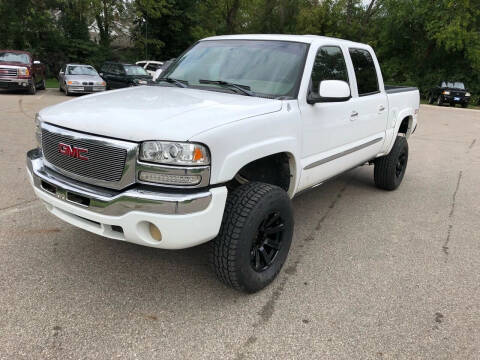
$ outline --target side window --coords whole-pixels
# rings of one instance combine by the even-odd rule
[[[146,68],[146,70],[152,71],[156,71],[158,69],[159,65],[155,64],[149,64]]]
[[[112,64],[110,70],[111,73],[117,75],[123,74],[122,73],[122,69],[120,65],[116,64]]]
[[[356,77],[359,96],[367,95],[379,92],[379,87],[376,69],[371,54],[367,50],[361,49],[349,49],[349,51],[353,65]]]
[[[317,93],[321,81],[326,80],[341,80],[349,83],[347,69],[344,57],[341,49],[336,46],[324,46],[319,49],[317,53],[313,67],[311,79],[311,90]]]

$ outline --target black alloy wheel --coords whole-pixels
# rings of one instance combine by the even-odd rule
[[[282,234],[285,228],[285,223],[278,212],[274,212],[267,215],[260,224],[257,230],[256,236],[252,243],[250,254],[251,267],[256,271],[261,272],[267,270],[275,260],[282,246]]]

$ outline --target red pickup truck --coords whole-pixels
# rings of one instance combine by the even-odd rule
[[[0,50],[0,89],[22,89],[26,90],[31,94],[35,94],[38,89],[45,89],[45,65],[37,61],[33,61],[32,55],[28,52],[24,51],[10,50]]]

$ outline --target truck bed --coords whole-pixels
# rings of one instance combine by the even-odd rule
[[[397,86],[393,85],[384,85],[386,93],[390,94],[404,92],[414,91],[418,91],[418,88],[416,87]]]

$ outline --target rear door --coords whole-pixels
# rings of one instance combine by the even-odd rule
[[[385,137],[388,115],[388,101],[381,76],[380,68],[376,59],[369,49],[351,47],[348,49],[355,76],[355,83],[354,94],[352,100],[353,109],[351,119],[351,130],[354,131],[359,142],[359,146],[363,146],[368,156],[375,157],[382,145]]]

